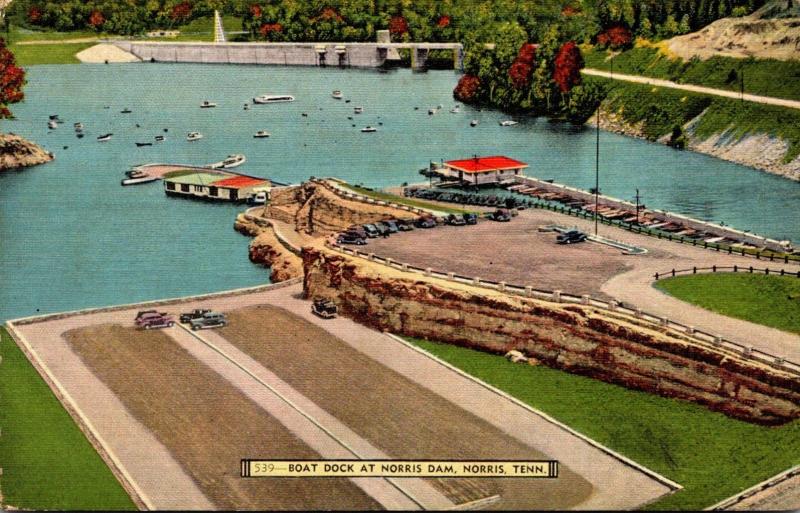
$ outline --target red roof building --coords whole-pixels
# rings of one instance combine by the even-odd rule
[[[463,182],[476,185],[496,183],[519,175],[523,169],[527,168],[529,164],[504,156],[476,156],[470,159],[465,159],[445,161],[439,172],[445,176],[458,179]]]
[[[268,182],[264,179],[257,178],[246,176],[233,176],[220,180],[214,181],[211,185],[218,187],[238,189],[263,185]]]

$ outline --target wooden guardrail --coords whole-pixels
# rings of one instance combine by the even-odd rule
[[[558,290],[546,290],[523,285],[511,284],[435,270],[431,268],[422,268],[388,258],[339,245],[328,239],[325,244],[329,248],[344,254],[367,259],[406,272],[420,273],[427,276],[494,290],[514,295],[558,303],[564,303],[585,305],[632,317],[638,321],[646,323],[657,329],[671,329],[702,345],[728,351],[735,355],[796,375],[800,377],[800,364],[747,345],[742,344],[726,339],[720,335],[707,332],[661,316],[646,312],[640,308],[624,305],[616,300],[606,301],[586,295],[577,296]]]
[[[730,266],[718,266],[714,265],[710,267],[695,267],[677,270],[673,268],[672,270],[666,272],[654,274],[655,280],[689,274],[694,274],[715,273],[719,272],[726,273],[740,273],[759,274],[779,276],[791,276],[800,278],[800,270],[795,272],[782,269],[777,270],[766,268],[756,268],[752,266],[740,266],[736,265]]]

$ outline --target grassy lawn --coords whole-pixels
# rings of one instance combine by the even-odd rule
[[[122,487],[15,343],[4,329],[0,328],[0,353],[2,360],[0,371],[0,460],[3,470],[0,485],[4,505],[12,505],[23,509],[80,510],[87,509],[132,510],[136,508]]]
[[[94,45],[96,43],[55,43],[53,44],[21,45],[12,44],[11,49],[16,57],[17,64],[24,66],[47,64],[72,64],[81,62],[74,55]]]
[[[702,509],[749,487],[800,462],[800,420],[778,428],[762,427],[735,420],[688,402],[673,400],[548,368],[508,363],[503,357],[451,345],[413,339],[407,339],[421,348],[555,418],[597,441],[682,485],[684,489],[650,505],[646,509]]]
[[[417,208],[435,210],[439,212],[461,214],[459,213],[474,212],[469,210],[428,202],[423,200],[408,198],[385,192],[370,189],[350,184],[340,182],[341,186],[357,193],[379,200],[391,202]]]
[[[680,299],[722,314],[790,332],[800,333],[800,279],[794,277],[751,274],[742,274],[720,273],[681,276],[660,280],[654,284],[659,289]]]

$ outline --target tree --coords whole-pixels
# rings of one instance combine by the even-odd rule
[[[25,71],[16,65],[14,54],[7,48],[4,40],[0,37],[0,118],[5,119],[14,117],[13,116],[7,105],[20,102],[25,97],[22,89],[25,83]]]
[[[574,87],[580,84],[581,78],[580,71],[584,66],[584,62],[580,50],[574,41],[569,41],[560,48],[555,59],[553,78],[562,93],[568,93]]]
[[[597,82],[592,81],[576,86],[570,91],[565,110],[566,119],[575,125],[582,125],[595,113],[606,93],[605,89]]]
[[[105,22],[105,18],[102,13],[98,10],[93,10],[89,18],[88,23],[92,28],[99,29]]]
[[[170,14],[170,18],[175,22],[182,22],[187,20],[191,16],[192,8],[188,1],[185,1],[178,4],[173,7]]]
[[[456,99],[465,103],[470,103],[475,102],[478,98],[478,93],[480,89],[481,83],[480,79],[476,76],[468,74],[462,76],[454,90],[453,94]]]
[[[397,38],[401,38],[408,33],[408,24],[406,20],[403,16],[393,16],[390,20],[388,28],[392,37]]]

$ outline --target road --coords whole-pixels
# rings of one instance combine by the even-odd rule
[[[738,92],[695,85],[678,83],[666,80],[642,76],[613,73],[590,68],[584,68],[581,72],[587,75],[596,76],[618,80],[681,90],[735,99],[743,99],[750,102],[784,107],[796,109],[800,109],[800,101],[756,95],[746,93],[742,95]]]

